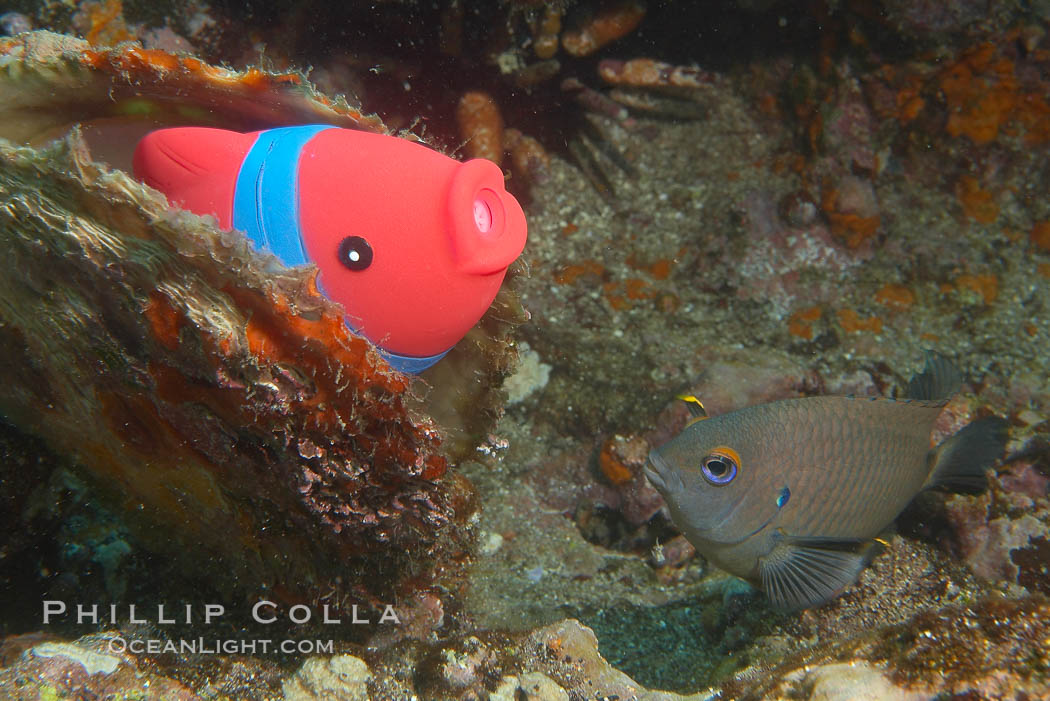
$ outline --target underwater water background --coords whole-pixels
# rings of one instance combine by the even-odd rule
[[[0,43],[0,279],[0,500],[0,698],[458,699],[1050,698],[1050,422],[1050,198],[1050,7],[1041,2],[733,1],[705,2],[387,0],[379,3],[81,0],[56,4],[27,0],[3,6]],[[207,126],[243,131],[312,122],[396,134],[461,159],[496,161],[528,218],[528,242],[488,313],[445,359],[417,377],[394,374],[342,326],[341,310],[318,297],[311,270],[287,271],[211,221],[171,211],[163,197],[125,175],[137,135],[161,126]],[[931,446],[983,416],[1004,417],[1011,437],[981,493],[922,492],[896,521],[886,548],[836,600],[808,611],[776,612],[762,592],[717,569],[685,539],[643,470],[649,456],[690,422],[690,394],[713,416],[776,399],[829,395],[901,397],[928,348],[951,358],[965,382],[934,425]],[[99,605],[98,619],[75,620],[76,604]],[[63,602],[66,611],[45,622],[46,602]]]

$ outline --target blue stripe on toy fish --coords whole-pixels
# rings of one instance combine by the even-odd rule
[[[245,157],[237,177],[233,206],[233,227],[245,232],[258,247],[271,253],[288,266],[304,265],[310,262],[306,254],[300,228],[298,183],[299,175],[299,162],[303,147],[317,132],[333,128],[329,125],[310,125],[272,129],[261,132]]]

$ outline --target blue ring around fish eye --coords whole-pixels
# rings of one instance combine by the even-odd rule
[[[373,250],[364,238],[357,236],[348,236],[341,241],[338,250],[338,259],[348,269],[355,272],[365,270],[371,265],[373,258]]]
[[[732,481],[735,477],[738,470],[736,461],[727,455],[714,454],[706,456],[702,461],[701,468],[702,474],[707,481],[715,485],[725,485]]]

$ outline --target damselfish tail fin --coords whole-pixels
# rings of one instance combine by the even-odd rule
[[[932,468],[924,488],[945,488],[958,491],[974,492],[983,490],[987,484],[985,472],[1003,453],[1008,437],[1008,422],[999,417],[991,416],[972,422],[944,441],[931,452]]]
[[[933,351],[926,351],[925,358],[925,365],[923,371],[910,379],[906,392],[906,397],[911,399],[935,401],[948,399],[956,393],[962,383],[962,378],[958,370],[947,358]]]

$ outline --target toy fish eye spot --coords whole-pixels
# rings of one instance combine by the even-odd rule
[[[739,456],[732,448],[719,448],[715,449],[701,461],[701,470],[704,477],[707,481],[715,485],[725,485],[732,481],[737,474],[740,462]]]
[[[348,236],[341,241],[338,250],[338,259],[345,267],[352,271],[363,271],[371,265],[374,256],[372,248],[364,238],[357,236]]]

